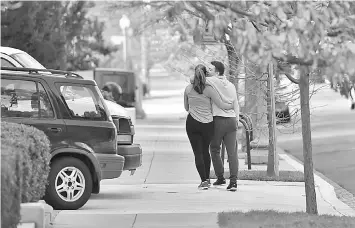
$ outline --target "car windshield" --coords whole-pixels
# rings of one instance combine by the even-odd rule
[[[11,55],[16,60],[24,66],[22,67],[28,68],[45,69],[46,69],[43,65],[38,62],[38,61],[28,54],[24,52],[22,53],[18,53]]]

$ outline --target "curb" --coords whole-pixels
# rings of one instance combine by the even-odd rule
[[[51,227],[51,224],[53,220],[53,208],[42,200],[40,200],[40,201],[32,203],[21,203],[21,219],[18,227],[20,228],[28,227],[32,227],[31,223],[32,224],[34,224],[34,227],[39,228],[47,228]]]
[[[314,174],[314,179],[315,183],[319,188],[320,193],[324,196],[328,198],[336,198],[334,187],[330,184],[324,180],[315,173]],[[299,171],[304,172],[304,169],[303,164],[300,163],[292,158],[287,154],[284,154],[280,155],[285,161]]]
[[[19,223],[17,226],[17,228],[36,228],[36,224],[34,223]]]
[[[34,226],[40,228],[44,228],[46,227],[45,214],[45,209],[43,204],[39,202],[34,202],[36,203],[21,203],[21,216],[20,225],[25,224],[29,224],[33,223],[36,225]]]
[[[328,178],[318,171],[314,170],[314,176],[315,184],[318,188],[324,200],[328,201],[328,203],[333,202],[331,201],[337,200],[341,202],[353,210],[350,216],[355,216],[355,197],[349,192],[345,189],[341,187],[333,181]],[[282,158],[296,169],[302,172],[304,172],[303,162],[298,159],[290,154],[285,152],[284,154],[279,154]],[[338,212],[345,215],[350,213],[344,212]],[[282,150],[281,148],[278,149]]]

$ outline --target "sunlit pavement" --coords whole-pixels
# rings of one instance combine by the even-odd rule
[[[283,211],[305,211],[305,204],[304,183],[290,183],[247,181],[239,181],[238,192],[226,192],[226,186],[220,187],[213,187],[206,191],[198,190],[199,178],[194,163],[193,155],[184,128],[184,120],[179,120],[175,118],[165,118],[163,122],[158,119],[137,121],[136,132],[136,142],[141,143],[144,153],[143,164],[132,177],[127,171],[118,179],[101,181],[101,193],[93,196],[84,207],[76,211],[61,211],[55,220],[54,228],[62,228],[67,227],[74,228],[113,227],[138,227],[217,227],[218,216],[217,212],[234,210],[247,211],[254,209],[260,209],[264,210],[271,209]],[[317,201],[320,213],[340,215],[344,213],[355,214],[349,207],[336,200],[330,200],[317,186]]]

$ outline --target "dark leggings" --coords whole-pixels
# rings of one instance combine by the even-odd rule
[[[211,163],[211,159],[209,151],[209,147],[211,140],[213,136],[214,127],[213,122],[207,123],[203,123],[196,120],[189,114],[186,121],[186,131],[195,156],[195,163],[196,167],[201,179],[201,181],[205,181],[209,179]]]

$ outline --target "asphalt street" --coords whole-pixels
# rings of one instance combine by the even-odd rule
[[[310,100],[311,106],[311,124],[312,134],[313,154],[314,168],[350,192],[355,196],[355,180],[354,176],[355,172],[355,111],[350,110],[350,102],[326,86],[315,94]],[[283,126],[279,126],[278,139],[278,145],[302,161],[303,161],[303,153],[301,131],[301,124],[299,122],[293,126],[287,125]],[[292,121],[297,121],[295,117]]]

